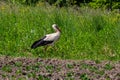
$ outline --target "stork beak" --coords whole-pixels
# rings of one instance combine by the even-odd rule
[[[61,30],[57,27],[56,27],[59,32],[61,32]]]
[[[58,27],[59,32],[61,32],[61,31]]]

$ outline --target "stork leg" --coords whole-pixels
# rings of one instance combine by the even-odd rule
[[[57,50],[56,46],[52,46],[52,49],[56,51],[57,51]]]
[[[46,52],[48,48],[47,44],[44,49],[44,52]]]

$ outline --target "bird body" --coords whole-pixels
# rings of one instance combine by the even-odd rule
[[[61,31],[59,29],[56,24],[54,24],[52,25],[53,29],[57,32],[49,34],[46,35],[42,38],[36,41],[32,44],[31,48],[34,49],[40,46],[53,45],[54,43],[55,42],[59,39]]]
[[[55,32],[57,33],[47,34],[45,39],[43,40],[48,41],[54,41],[58,40],[60,36],[60,32]]]

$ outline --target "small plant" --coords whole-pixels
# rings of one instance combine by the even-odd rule
[[[11,66],[7,65],[6,65],[2,67],[2,70],[6,72],[12,72]]]
[[[22,62],[18,61],[19,62],[15,62],[15,66],[20,67],[22,66]]]
[[[45,78],[41,75],[40,76],[39,74],[37,79],[39,80],[43,80]]]
[[[104,69],[109,70],[110,70],[114,67],[109,63],[107,63],[104,67]]]
[[[75,75],[74,74],[73,72],[68,72],[67,75],[67,77],[71,77]]]
[[[81,80],[90,80],[87,75],[88,74],[81,74],[80,77]]]
[[[37,79],[38,80],[50,80],[50,79],[41,75],[39,75]]]
[[[33,65],[31,66],[32,70],[36,71],[40,71],[38,70],[40,69],[38,65]]]
[[[71,64],[66,64],[67,68],[71,69],[75,67]]]
[[[58,67],[56,69],[57,72],[61,71],[61,69],[62,68]]]
[[[105,71],[103,70],[96,70],[95,73],[100,75],[100,76],[104,75]]]
[[[27,71],[30,71],[31,70],[31,66],[29,65],[27,65],[26,68]]]
[[[51,73],[51,71],[52,73],[54,68],[53,65],[48,65],[44,67],[46,68],[46,70]]]
[[[28,78],[32,78],[30,77],[35,78],[37,77],[37,76],[35,72],[32,72],[27,74]]]
[[[16,74],[21,74],[22,72],[19,68],[16,72]]]
[[[6,74],[2,74],[2,76],[4,79],[7,75]]]
[[[83,63],[81,64],[81,68],[86,69],[90,68],[89,69],[92,67],[90,65]]]
[[[22,78],[17,78],[17,80],[27,80],[23,77],[24,78],[20,77]]]

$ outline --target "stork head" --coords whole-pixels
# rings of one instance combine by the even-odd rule
[[[62,31],[58,28],[57,24],[53,24],[52,27],[56,32],[60,32]]]

